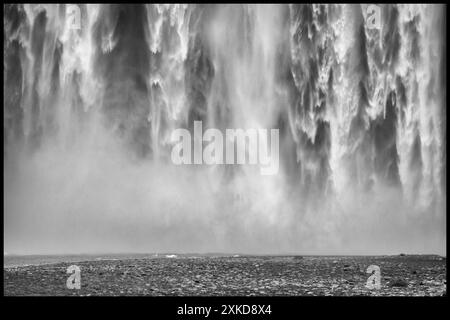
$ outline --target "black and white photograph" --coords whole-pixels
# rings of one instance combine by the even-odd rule
[[[447,37],[446,4],[92,4],[13,4],[3,4],[4,43],[3,84],[3,267],[3,296],[120,297],[270,297],[446,297],[446,174],[446,41]],[[272,315],[272,304],[249,303],[219,306],[180,303],[170,314],[206,318],[216,315]]]

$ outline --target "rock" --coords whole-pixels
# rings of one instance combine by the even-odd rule
[[[446,296],[446,267],[444,263],[435,259],[422,264],[408,257],[396,259],[380,259],[379,263],[385,263],[382,269],[382,291],[367,291],[364,285],[369,275],[364,272],[370,258],[365,257],[345,258],[315,258],[303,257],[305,261],[295,260],[296,256],[292,255],[287,259],[276,257],[270,258],[241,258],[237,260],[230,257],[220,259],[207,257],[196,260],[173,260],[168,259],[136,260],[134,269],[129,267],[129,262],[122,264],[118,261],[106,261],[86,262],[82,264],[83,270],[89,270],[89,262],[93,265],[92,272],[82,275],[82,290],[74,292],[66,289],[65,265],[47,265],[36,267],[24,267],[14,271],[4,270],[5,291],[10,295],[26,295],[45,291],[44,295],[50,294],[75,296],[89,294],[93,296],[104,295],[150,295],[155,296],[176,295],[269,295],[274,293],[282,295],[306,295],[345,296],[358,295]],[[30,282],[28,272],[32,272],[36,279]],[[105,289],[105,277],[109,279]],[[40,282],[43,277],[49,281]],[[403,269],[397,269],[400,263]],[[257,263],[261,268],[254,268]]]
[[[392,287],[407,287],[408,285],[408,284],[405,280],[401,279],[393,279],[395,280],[391,281],[389,285]]]

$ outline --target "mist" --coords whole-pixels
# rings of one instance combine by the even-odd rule
[[[166,252],[181,253],[316,254],[363,254],[446,253],[446,26],[445,10],[440,6],[381,5],[381,29],[370,29],[365,22],[365,6],[351,5],[80,5],[80,29],[71,27],[65,5],[9,5],[5,6],[4,81],[4,252],[19,254],[141,253]],[[169,138],[174,129],[185,128],[193,135],[194,121],[201,121],[205,129],[278,129],[280,133],[280,169],[276,175],[261,175],[259,165],[174,165],[170,157],[174,142]]]

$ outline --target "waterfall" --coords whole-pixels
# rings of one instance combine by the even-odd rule
[[[380,27],[368,25],[368,5],[312,5],[97,5],[31,4],[4,6],[4,124],[5,250],[13,251],[22,246],[30,250],[83,250],[119,250],[145,251],[176,248],[186,250],[300,251],[313,253],[378,252],[401,250],[445,252],[446,162],[446,12],[442,5],[380,5]],[[193,131],[195,121],[202,121],[204,128],[235,128],[280,129],[280,172],[273,177],[262,177],[250,166],[229,165],[176,167],[170,163],[171,132],[178,127]],[[67,245],[57,244],[69,229]]]

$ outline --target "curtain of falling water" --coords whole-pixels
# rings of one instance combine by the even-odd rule
[[[446,78],[445,10],[440,6],[424,5],[381,5],[381,28],[370,29],[365,22],[365,5],[80,5],[81,18],[80,29],[72,29],[68,22],[65,5],[48,5],[6,5],[5,10],[4,43],[5,89],[4,112],[4,158],[13,164],[15,157],[31,155],[48,145],[57,146],[63,153],[74,145],[86,144],[88,148],[98,148],[91,139],[100,128],[121,145],[130,158],[145,162],[169,163],[172,143],[169,138],[173,129],[181,127],[192,128],[195,120],[203,120],[203,128],[278,128],[280,132],[280,176],[290,201],[301,203],[302,210],[316,210],[323,198],[337,201],[349,192],[355,196],[352,200],[386,190],[392,190],[426,214],[444,216],[443,205],[445,200]],[[222,166],[213,173],[219,182],[224,177],[246,181],[248,167]],[[244,196],[251,187],[243,187]],[[249,177],[247,183],[256,181]]]

